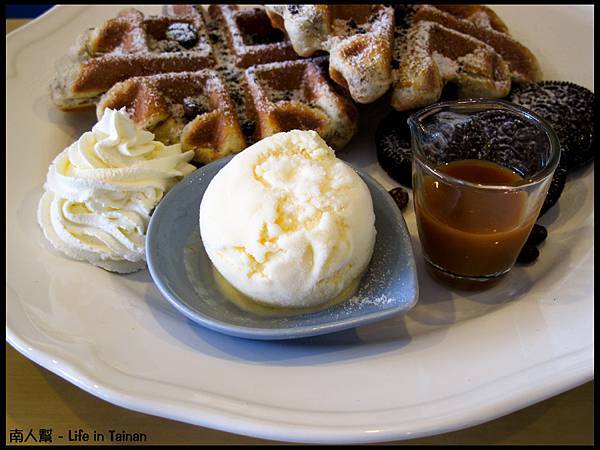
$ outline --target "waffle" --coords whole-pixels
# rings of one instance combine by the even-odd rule
[[[255,36],[260,33],[264,36],[280,36],[270,23],[264,9],[260,8],[239,9],[231,6],[211,5],[207,11],[197,8],[204,15],[209,35],[217,61],[216,69],[222,77],[236,106],[239,119],[249,144],[275,133],[293,129],[312,129],[318,132],[328,144],[339,150],[350,140],[357,128],[358,114],[352,102],[335,90],[323,71],[327,58],[300,58],[293,50],[285,33],[282,41],[266,43]],[[167,13],[174,14],[186,11],[182,5],[165,7]],[[265,62],[247,67],[248,58]],[[252,28],[248,24],[260,24],[260,27]]]
[[[344,147],[357,129],[358,112],[351,102],[335,92],[327,81],[325,74],[326,57],[312,59],[260,65],[249,68],[244,72],[249,102],[249,111],[257,123],[255,138],[260,139],[276,133],[296,129],[317,131],[324,140],[336,150]]]
[[[468,20],[478,27],[485,28],[490,28],[501,33],[509,34],[507,26],[504,23],[496,14],[493,10],[482,5],[472,4],[463,5],[459,4],[437,4],[435,8],[453,15],[457,18]]]
[[[406,47],[399,68],[395,73],[395,80],[391,103],[396,110],[401,111],[423,107],[436,102],[441,96],[444,85],[450,81],[456,84],[459,98],[478,97],[500,98],[509,94],[511,83],[510,72],[507,64],[499,54],[490,46],[470,36],[460,33],[434,22],[421,21],[414,24],[408,33]]]
[[[274,26],[287,30],[296,51],[302,55],[311,55],[317,48],[330,52],[330,75],[337,82],[348,89],[353,99],[362,103],[372,102],[386,91],[392,83],[392,106],[400,111],[428,105],[439,100],[444,85],[449,82],[455,83],[460,97],[502,97],[508,94],[512,82],[522,83],[541,79],[541,71],[534,55],[509,35],[507,27],[491,9],[480,5],[465,5],[447,4],[414,6],[398,5],[389,8],[382,5],[277,5],[267,6],[267,11]],[[356,41],[365,43],[366,51],[348,44]],[[393,50],[391,60],[388,51],[389,47]],[[341,47],[347,50],[337,52]]]
[[[532,82],[541,80],[542,73],[538,63],[531,51],[510,36],[506,27],[490,9],[475,5],[470,5],[474,15],[468,16],[468,9],[463,5],[441,5],[437,6],[427,5],[422,5],[417,8],[412,22],[427,21],[435,22],[461,33],[471,36],[491,46],[508,64],[513,82],[519,83]],[[478,22],[477,17],[483,18]]]
[[[299,55],[309,56],[320,49],[330,54],[329,73],[333,80],[348,89],[353,99],[359,103],[370,103],[384,94],[388,89],[392,81],[391,75],[391,63],[394,26],[394,12],[391,7],[382,5],[273,5],[265,7],[273,25],[288,32],[294,48]]]
[[[396,38],[394,52],[394,63],[399,67],[395,70],[391,103],[396,110],[403,111],[425,106],[439,100],[446,82],[455,83],[459,98],[474,97],[501,98],[509,94],[512,82],[522,82],[541,78],[541,72],[536,59],[530,51],[509,36],[506,25],[488,8],[478,5],[421,5],[409,10],[396,25]]]
[[[269,18],[263,8],[245,8],[241,9],[233,5],[211,5],[209,9],[211,16],[216,17],[224,24],[228,45],[234,55],[236,67],[247,68],[253,65],[298,59],[299,55],[294,50],[285,32],[271,26]]]
[[[222,80],[214,70],[205,69],[197,72],[182,72],[130,78],[115,85],[103,96],[97,106],[97,117],[101,118],[106,108],[117,109],[124,107],[136,125],[153,132],[158,140],[168,145],[180,142],[184,151],[193,150],[195,154],[194,161],[200,164],[205,164],[230,154],[236,153],[245,148],[246,144],[234,107]]]
[[[212,5],[207,9],[194,5],[165,5],[161,16],[146,16],[134,9],[122,11],[118,16],[83,34],[65,62],[59,67],[52,85],[52,98],[61,110],[77,110],[97,106],[98,118],[108,108],[125,108],[138,125],[155,133],[157,139],[169,144],[181,141],[184,150],[194,149],[196,162],[202,164],[241,150],[255,141],[278,131],[292,127],[316,129],[331,146],[340,148],[347,143],[356,129],[357,113],[354,107],[321,72],[321,63],[301,57],[294,51],[286,33],[272,27],[264,8],[241,8],[229,5]],[[290,66],[299,78],[290,74],[283,77],[290,82],[280,88],[303,93],[284,105],[279,102],[268,103],[270,90],[265,83],[269,71],[281,73]],[[305,61],[298,66],[286,64],[295,60]],[[249,90],[246,81],[252,79],[256,84]],[[316,100],[317,93],[323,97]]]
[[[203,22],[198,14],[174,17],[158,16],[144,16],[140,11],[130,9],[122,11],[117,17],[107,21],[97,28],[89,30],[81,35],[67,57],[59,61],[55,77],[51,85],[51,95],[54,102],[61,110],[69,111],[94,107],[100,96],[118,82],[132,77],[171,72],[194,71],[214,66],[214,60]]]

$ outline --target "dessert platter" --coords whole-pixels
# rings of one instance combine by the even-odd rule
[[[59,6],[7,37],[7,341],[25,356],[98,397],[133,410],[235,433],[283,441],[321,443],[381,442],[425,436],[477,425],[562,392],[593,378],[594,175],[593,6],[371,5],[236,5]],[[476,159],[507,171],[500,196],[487,184],[447,176],[459,188],[486,196],[486,231],[471,231],[472,253],[456,242],[432,244],[423,227],[421,185],[444,171]],[[484,290],[467,290],[440,282],[430,269],[446,271],[464,253],[470,255],[453,275],[463,280],[492,281]],[[432,134],[422,139],[419,118],[436,109],[475,108],[470,116],[441,112]],[[434,147],[442,152],[431,174],[421,179],[417,168]],[[487,254],[498,254],[502,235],[515,247],[500,269]],[[498,228],[525,200],[519,231]],[[452,248],[448,265],[439,268],[431,257],[444,247]],[[456,191],[448,191],[436,213],[456,207]]]

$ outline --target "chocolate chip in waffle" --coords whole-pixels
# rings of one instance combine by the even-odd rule
[[[391,75],[391,64],[394,23],[394,12],[391,7],[383,5],[267,5],[266,8],[273,25],[287,31],[297,53],[304,56],[309,56],[320,49],[330,54],[329,71],[331,78],[347,89],[354,100],[360,103],[370,103],[384,94],[388,89],[392,80]]]
[[[97,117],[101,118],[106,108],[117,109],[124,107],[136,125],[153,132],[157,140],[167,144],[181,143],[183,151],[191,150],[195,152],[194,162],[205,164],[230,154],[236,153],[245,148],[246,144],[233,104],[222,80],[214,70],[205,69],[200,71],[172,73],[130,78],[114,85],[102,98],[97,107]]]
[[[172,72],[194,71],[209,67],[215,63],[201,16],[197,13],[174,17],[160,16],[147,16],[135,9],[123,10],[117,17],[105,22],[97,28],[89,30],[81,35],[67,57],[59,62],[54,80],[51,85],[51,95],[54,102],[61,110],[75,110],[93,107],[101,95],[118,82],[136,76],[141,76]]]

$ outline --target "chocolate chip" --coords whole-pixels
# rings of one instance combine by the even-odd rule
[[[243,101],[243,97],[240,92],[235,91],[231,91],[230,93],[230,97],[232,101],[236,104],[241,104]]]
[[[391,64],[393,69],[395,70],[399,68],[399,61],[395,59],[392,59],[392,60]]]
[[[357,25],[354,19],[350,19],[347,23],[348,27],[351,29],[353,29],[357,27]]]
[[[517,258],[517,262],[524,264],[530,264],[534,262],[539,256],[539,250],[535,246],[526,244],[522,249]]]
[[[535,223],[526,242],[526,245],[538,246],[545,240],[548,234],[547,229],[543,226]]]
[[[209,35],[208,35],[212,43],[216,44],[220,43],[221,40],[218,34],[214,33],[209,33]]]
[[[241,126],[244,134],[244,135],[248,137],[252,136],[254,132],[256,127],[256,123],[252,121],[244,121]]]
[[[166,38],[178,42],[182,46],[187,49],[191,49],[197,42],[198,38],[196,31],[192,25],[188,23],[180,22],[169,25],[165,34]]]
[[[185,97],[183,101],[184,114],[186,119],[191,121],[192,120],[199,115],[209,112],[200,101],[191,97]]]
[[[406,207],[408,203],[409,198],[408,193],[407,191],[400,187],[398,187],[389,191],[390,194],[396,203],[400,210],[404,210]]]
[[[183,50],[180,44],[175,41],[172,41],[166,40],[164,41],[160,41],[158,45],[158,47],[159,51],[164,52],[179,52]]]

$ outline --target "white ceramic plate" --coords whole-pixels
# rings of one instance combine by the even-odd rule
[[[416,437],[454,430],[487,421],[565,391],[593,378],[593,248],[593,166],[569,181],[558,205],[543,218],[550,235],[535,266],[516,268],[498,287],[484,293],[465,295],[439,288],[423,270],[412,210],[404,214],[415,245],[420,281],[420,302],[407,314],[349,331],[291,342],[258,342],[229,337],[192,324],[163,300],[146,271],[123,277],[57,255],[46,245],[34,217],[48,166],[55,155],[94,123],[94,114],[66,114],[55,110],[46,91],[55,59],[65,53],[79,32],[115,15],[120,6],[73,6],[56,8],[7,38],[7,113],[6,184],[7,266],[6,329],[8,342],[31,359],[96,396],[126,408],[245,435],[289,441],[332,443],[383,441]],[[566,79],[593,89],[593,6],[499,6],[494,6],[514,35],[538,55],[547,79]],[[363,109],[361,131],[343,157],[374,175],[387,189],[396,186],[375,163],[373,133],[383,111],[374,105]],[[159,5],[140,8],[157,13]]]

